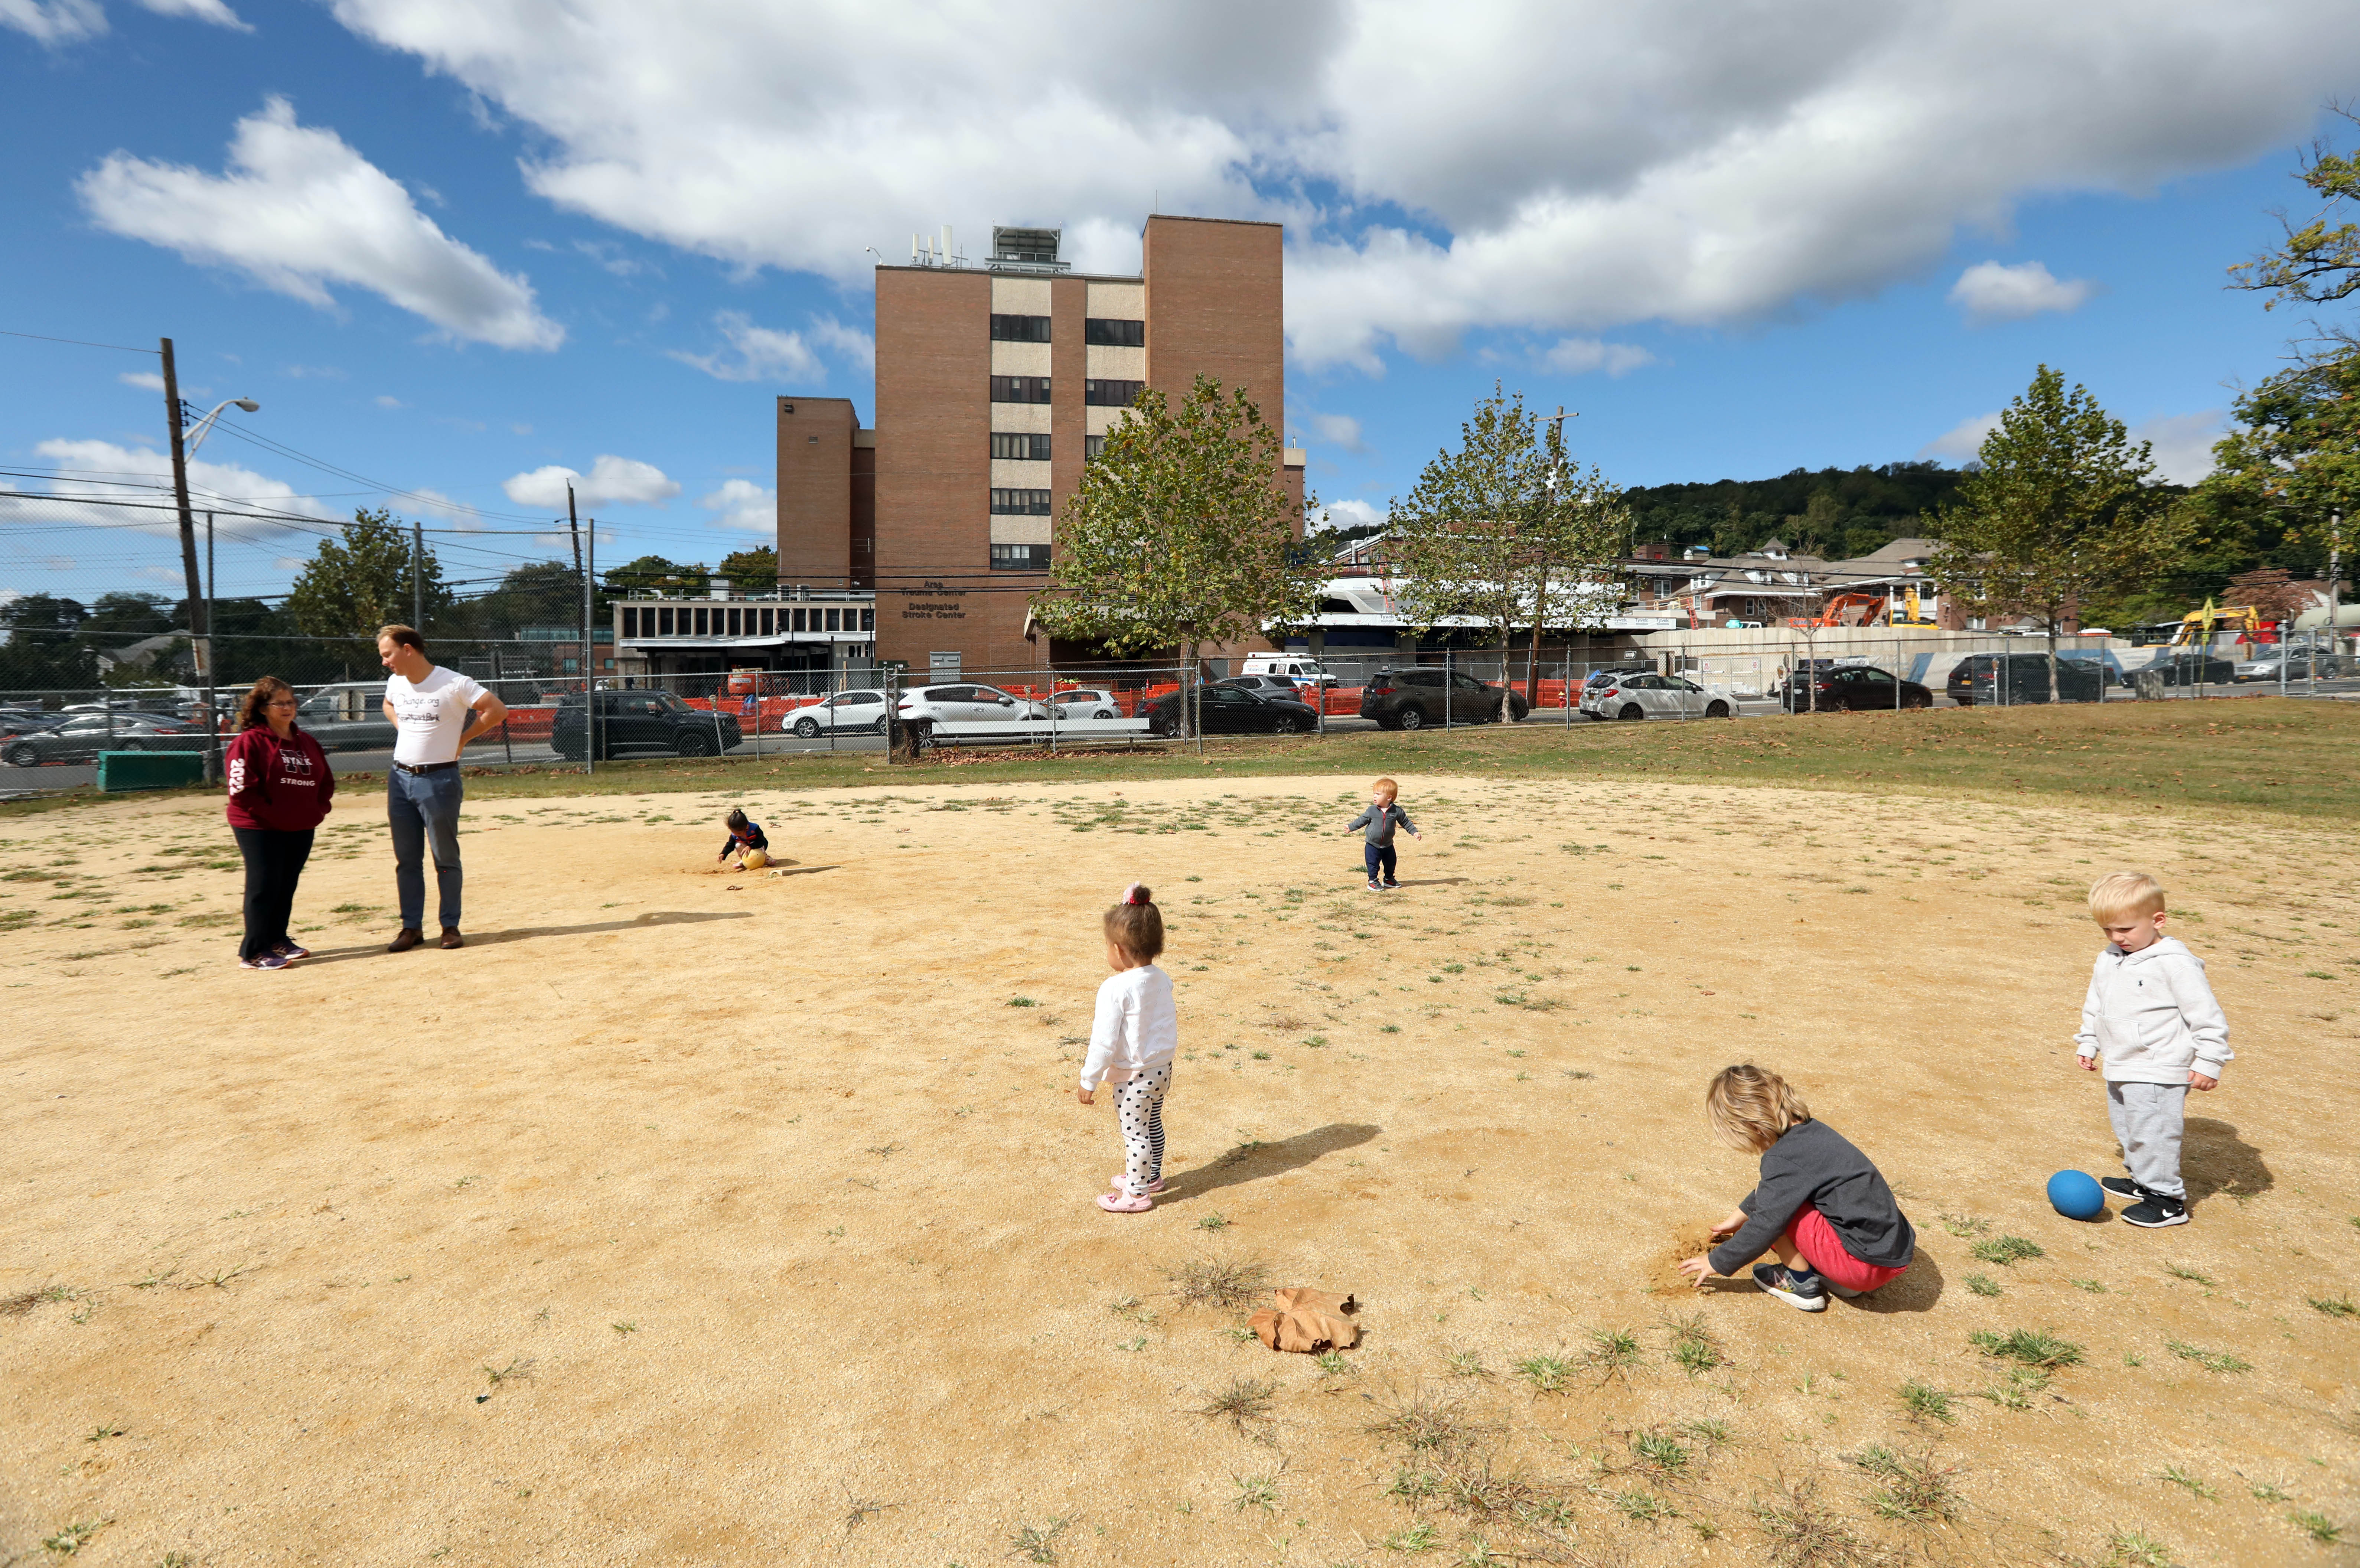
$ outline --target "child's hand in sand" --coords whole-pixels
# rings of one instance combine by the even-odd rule
[[[1736,1233],[1745,1223],[1748,1217],[1743,1209],[1732,1210],[1731,1214],[1711,1227],[1710,1234],[1715,1240],[1722,1239]]]
[[[1707,1279],[1715,1275],[1708,1257],[1699,1257],[1680,1262],[1678,1268],[1680,1272],[1690,1277],[1692,1286],[1701,1289]]]
[[[1085,1105],[1094,1105],[1094,1091],[1087,1088],[1081,1088],[1076,1090],[1076,1098],[1078,1103]]]

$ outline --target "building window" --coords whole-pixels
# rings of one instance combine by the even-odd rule
[[[1090,345],[1132,347],[1144,347],[1145,325],[1144,321],[1089,318],[1085,321],[1085,343]]]
[[[577,672],[579,666],[578,659],[572,658],[565,658],[563,662],[563,671],[568,674]]]
[[[1049,343],[1051,339],[1051,317],[1035,315],[995,314],[990,315],[990,336],[993,341],[1029,343]]]
[[[1086,405],[1115,407],[1128,407],[1135,401],[1143,387],[1143,382],[1130,380],[1086,380],[1084,384],[1084,401]]]
[[[712,633],[709,608],[699,607],[694,610],[693,635],[701,637],[711,637]]]
[[[990,437],[992,459],[1000,460],[1050,461],[1052,452],[1052,437],[1047,434],[1034,434],[993,432]]]
[[[842,630],[841,618],[842,612],[836,608],[830,608],[825,611],[825,630],[832,632]]]
[[[989,547],[990,554],[989,562],[991,570],[1022,571],[1046,571],[1050,563],[1050,549],[1048,545],[1026,544],[994,544]]]
[[[993,515],[1009,516],[1052,516],[1051,493],[1048,489],[994,488],[990,490],[989,510]]]
[[[638,610],[632,607],[624,607],[621,611],[622,636],[627,638],[636,637],[638,634]]]
[[[1102,454],[1108,438],[1103,435],[1085,436],[1085,463],[1097,461]]]
[[[990,401],[1002,403],[1045,404],[1050,403],[1050,378],[1045,376],[995,376],[990,377]]]
[[[873,608],[862,608],[859,613],[859,630],[873,632],[875,628],[875,613]]]

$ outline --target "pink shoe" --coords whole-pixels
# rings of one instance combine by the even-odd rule
[[[1154,1206],[1151,1199],[1145,1196],[1126,1196],[1112,1192],[1098,1194],[1096,1201],[1101,1209],[1113,1214],[1136,1214],[1148,1212]]]
[[[1128,1172],[1116,1174],[1110,1181],[1110,1186],[1119,1194],[1125,1191]],[[1160,1178],[1147,1188],[1148,1194],[1155,1194],[1163,1192],[1165,1187],[1164,1181]]]

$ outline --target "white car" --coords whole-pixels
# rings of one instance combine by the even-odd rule
[[[1076,689],[1057,691],[1052,699],[1059,720],[1118,718],[1121,716],[1120,704],[1113,691],[1103,689]]]
[[[1580,711],[1594,721],[1615,720],[1633,721],[1650,718],[1728,718],[1735,716],[1734,702],[1682,678],[1651,673],[1629,673],[1611,681],[1590,685],[1580,697]]]
[[[1017,698],[995,687],[967,684],[939,684],[912,689],[901,696],[899,715],[903,722],[965,724],[1011,724],[1044,721],[1049,717],[1044,704]]]
[[[1318,660],[1300,655],[1287,654],[1248,654],[1241,675],[1282,677],[1298,686],[1328,687],[1338,683],[1338,678],[1326,670]]]
[[[863,732],[882,735],[886,730],[886,692],[877,690],[849,690],[838,693],[819,703],[798,710],[788,725],[795,735],[807,740],[825,733]]]

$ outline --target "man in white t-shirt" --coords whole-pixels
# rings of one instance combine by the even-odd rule
[[[398,731],[393,762],[388,777],[388,814],[394,846],[401,926],[388,951],[404,953],[421,942],[424,902],[423,860],[430,849],[436,867],[442,948],[464,946],[460,927],[463,877],[457,828],[464,789],[457,758],[466,744],[502,724],[508,713],[503,702],[471,678],[427,659],[421,634],[405,625],[381,626],[377,641],[382,664],[388,673],[383,711]]]

